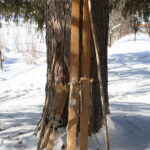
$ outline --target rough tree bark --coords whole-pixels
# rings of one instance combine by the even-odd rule
[[[69,62],[70,42],[70,0],[64,0],[60,2],[61,1],[55,0],[47,0],[46,3],[46,34],[47,54],[47,74],[46,93],[46,99],[50,99],[51,103],[49,107],[49,113],[51,109],[53,102],[55,99],[56,94],[55,93],[55,89],[60,82],[64,85],[68,84],[69,80],[69,72],[68,70],[69,66]],[[67,122],[66,118],[67,114],[67,107],[66,107],[63,118],[65,125]],[[54,56],[56,56],[56,63],[52,63]],[[54,68],[54,72],[52,74],[52,68]],[[53,78],[50,77],[54,76],[53,77]]]
[[[101,52],[100,59],[102,65],[100,69],[102,69],[103,75],[104,92],[106,103],[106,109],[107,113],[109,113],[109,109],[108,92],[108,81],[107,62],[107,52],[108,34],[109,15],[109,8],[108,3],[109,5],[109,0],[92,0],[91,4],[91,11],[93,12],[93,16],[94,16],[93,20],[96,25],[96,32],[98,39],[100,47]],[[91,75],[94,80],[92,90],[92,112],[90,122],[90,131],[93,133],[98,132],[102,125],[102,109],[100,97],[99,88],[98,76],[97,69],[96,58],[93,41],[90,42],[92,42],[91,51],[92,52],[91,59]]]
[[[49,115],[54,101],[56,96],[56,92],[55,90],[58,84],[61,83],[64,85],[68,84],[69,80],[69,70],[70,40],[70,36],[71,14],[70,12],[71,8],[71,0],[64,0],[60,2],[59,0],[47,0],[45,5],[46,11],[46,33],[47,55],[47,73],[46,96],[46,100],[50,99],[51,102],[49,106],[49,110],[46,115]],[[100,57],[103,65],[101,68],[103,71],[104,82],[106,102],[106,109],[109,113],[108,95],[107,86],[107,50],[108,28],[108,19],[109,21],[108,13],[109,15],[108,8],[108,0],[92,0],[92,10],[95,14],[94,21],[97,27],[97,32],[99,39],[100,47],[102,55]],[[89,134],[97,132],[101,128],[102,124],[102,114],[100,98],[99,91],[99,85],[97,77],[97,68],[94,50],[92,45],[91,52],[92,50],[91,63],[91,77],[94,81],[92,88],[92,103],[90,121],[89,130]],[[63,125],[65,126],[67,125],[68,107],[68,103],[66,103],[62,119],[63,119]],[[56,63],[52,63],[55,55],[56,57]],[[54,68],[54,72],[52,72],[52,68]]]

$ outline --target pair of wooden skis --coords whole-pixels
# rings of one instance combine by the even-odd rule
[[[88,146],[88,127],[90,111],[91,96],[90,73],[90,57],[91,29],[89,12],[88,5],[88,0],[72,0],[72,12],[71,17],[72,15],[71,30],[71,49],[70,70],[70,93],[68,119],[68,129],[67,146],[67,150],[76,150],[76,142],[77,128],[78,120],[79,106],[80,108],[80,150],[87,150]],[[81,69],[80,67],[79,68],[79,64],[80,52],[82,50],[81,54],[82,54],[81,59]],[[82,98],[80,102],[79,100],[79,90],[81,90],[82,96]],[[81,72],[80,76],[79,72],[80,68]],[[80,86],[79,84],[80,81]]]
[[[101,68],[102,64],[100,64],[99,51],[99,45],[97,40],[96,33],[93,20],[93,16],[91,10],[91,1],[89,0],[72,0],[72,10],[71,17],[72,15],[71,30],[71,48],[70,71],[70,94],[69,101],[68,124],[68,129],[67,146],[67,150],[76,150],[76,140],[77,128],[78,120],[79,104],[81,105],[80,114],[80,150],[87,150],[88,148],[88,126],[90,110],[91,97],[90,84],[90,47],[91,39],[90,40],[91,32],[93,37],[94,43],[96,56],[98,71],[98,76],[100,87],[100,91],[103,115],[104,124],[105,128],[105,136],[106,150],[109,150],[109,144],[108,133],[107,122],[105,106],[104,92],[104,88],[102,82],[103,81]],[[79,66],[80,50],[82,50],[81,55],[82,53],[81,62],[81,76],[80,78],[79,70]],[[82,96],[82,101],[79,101],[79,90],[81,90]],[[79,81],[81,81],[81,89],[79,89]],[[83,6],[83,16],[82,13],[82,4]],[[92,33],[91,31],[92,28]]]

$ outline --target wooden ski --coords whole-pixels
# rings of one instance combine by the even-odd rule
[[[46,147],[46,150],[52,150],[53,148],[53,146],[57,136],[57,130],[53,130],[50,135],[48,141],[48,143]]]
[[[78,113],[79,88],[78,81],[79,83],[79,39],[79,28],[80,10],[80,0],[72,0],[71,23],[71,45],[70,64],[70,91],[69,100],[68,119],[68,127],[67,146],[67,150],[76,150],[76,138],[77,130],[78,116],[77,112]]]
[[[102,105],[103,120],[104,122],[105,134],[106,150],[109,150],[110,149],[109,146],[108,128],[107,123],[106,111],[105,104],[104,89],[103,81],[102,72],[101,66],[102,66],[99,56],[100,48],[98,41],[97,34],[96,36],[95,24],[93,20],[93,14],[91,10],[91,0],[88,0],[89,10],[90,17],[91,23],[92,34],[95,48],[96,57],[98,72],[98,77],[100,88],[101,101]]]
[[[61,84],[63,83],[59,83],[56,88],[56,96],[52,109],[50,116],[48,125],[46,126],[44,136],[41,143],[41,149],[46,148],[46,150],[51,150],[55,141],[57,133],[57,130],[60,124],[61,120],[62,113],[63,113],[67,98],[68,94],[68,86],[66,85]]]
[[[82,43],[83,41],[81,64],[82,64],[81,69],[81,77],[82,75],[81,82],[81,91],[82,96],[81,100],[80,121],[80,150],[87,150],[88,148],[88,130],[90,111],[91,95],[90,70],[90,58],[91,34],[90,18],[89,13],[88,4],[88,0],[84,0],[83,7],[83,38]]]

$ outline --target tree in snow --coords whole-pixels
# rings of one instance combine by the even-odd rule
[[[150,4],[148,0],[141,0],[135,1],[129,0],[123,1],[125,0],[110,0],[110,10],[109,33],[109,45],[110,45],[116,40],[130,33],[136,33],[139,29],[140,31],[140,24],[144,23],[145,25],[146,23],[147,28],[145,28],[146,32],[149,32],[150,30],[149,26],[150,24],[149,16],[150,12],[149,6]]]
[[[41,26],[45,23],[46,27],[46,33],[47,55],[47,65],[48,63],[47,72],[46,97],[45,104],[43,112],[43,117],[39,126],[43,129],[42,138],[46,134],[48,134],[46,129],[53,127],[49,122],[53,116],[52,112],[55,101],[60,89],[64,89],[64,95],[62,94],[66,102],[63,110],[62,110],[62,119],[59,118],[61,122],[54,129],[59,127],[66,126],[68,122],[68,101],[69,94],[68,90],[70,59],[69,61],[70,51],[70,37],[71,15],[71,0],[66,0],[61,2],[52,0],[48,0],[44,3],[45,2],[40,3],[39,1],[20,1],[15,0],[11,1],[1,1],[0,6],[2,11],[1,13],[5,12],[8,19],[15,11],[14,19],[20,15],[24,17],[25,19],[34,18],[34,20],[42,24],[38,24]],[[107,59],[108,25],[109,19],[108,4],[108,0],[92,0],[92,12],[94,13],[93,18],[100,47],[101,52],[100,56],[100,60],[102,65],[100,69],[102,70],[103,74],[103,85],[105,93],[104,95],[107,113],[109,113],[108,93],[107,86]],[[92,84],[92,101],[90,118],[89,127],[89,134],[98,132],[102,125],[102,107],[100,99],[99,85],[97,71],[97,67],[95,57],[94,45],[91,39],[91,65],[91,76],[94,80]],[[131,1],[125,1],[124,4],[125,4],[122,10],[125,11],[129,3],[132,4],[129,10],[128,15],[132,15],[138,13],[141,17],[140,11],[144,13],[141,14],[143,15],[148,13],[142,10],[147,7],[148,0],[145,6],[143,3],[143,7],[135,7],[135,3],[131,3]],[[119,4],[119,0],[113,0],[111,8],[117,8]],[[12,3],[16,4],[15,7],[11,10]],[[12,12],[8,13],[9,8]],[[137,11],[134,11],[133,7]],[[45,10],[43,9],[45,6]],[[146,19],[146,17],[143,18]],[[80,131],[80,129],[77,130]]]
[[[110,11],[114,10],[120,12],[124,19],[128,21],[128,22],[132,28],[135,34],[138,30],[138,24],[142,23],[144,20],[145,24],[150,24],[150,18],[149,20],[150,14],[149,16],[150,12],[150,8],[149,10],[150,4],[149,0],[138,0],[134,1],[130,0],[123,1],[125,0],[110,0]],[[148,28],[148,32],[150,32],[150,28]]]
[[[51,118],[51,112],[57,96],[57,88],[68,86],[69,80],[69,66],[70,62],[69,58],[70,52],[70,38],[71,16],[71,0],[62,1],[62,2],[50,0],[46,2],[46,27],[47,35],[46,33],[47,55],[47,65],[48,63],[47,72],[46,97],[45,107],[43,113],[43,118],[41,122],[44,122],[44,126],[41,127],[45,129],[49,122],[47,118]],[[103,79],[104,77],[103,83],[105,90],[105,94],[104,94],[106,102],[106,109],[108,114],[109,112],[108,104],[107,75],[107,45],[109,13],[108,10],[108,1],[104,0],[98,1],[94,0],[96,1],[92,1],[92,10],[94,14],[94,18],[93,19],[96,25],[96,32],[98,37],[99,37],[98,41],[100,44],[100,48],[101,52],[100,59],[102,64],[101,68],[103,71]],[[89,127],[89,134],[98,132],[102,125],[102,109],[99,90],[99,85],[97,72],[97,68],[94,49],[93,40],[91,40],[91,65],[90,63],[91,69],[91,75],[90,77],[94,79],[92,86],[92,100]],[[66,100],[65,107],[63,111],[62,117],[63,123],[57,127],[63,126],[67,126],[68,114],[68,100]],[[69,91],[64,98],[69,99]],[[47,133],[43,133],[43,137]],[[81,66],[81,61],[80,64]],[[86,63],[85,66],[86,68]]]

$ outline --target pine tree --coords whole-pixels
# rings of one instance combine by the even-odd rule
[[[39,26],[37,27],[42,28],[45,24],[45,2],[44,0],[38,1],[40,0],[1,0],[0,3],[0,14],[6,17],[7,20],[13,16],[14,17],[14,21],[18,21],[18,17],[22,17],[26,20],[35,21],[37,22]],[[118,11],[115,13],[120,13],[119,15],[121,18],[121,14],[123,18],[124,16],[124,20],[128,20],[127,21],[134,30],[136,31],[136,27],[135,24],[140,23],[140,20],[145,21],[145,23],[150,24],[150,18],[149,20],[150,14],[150,4],[149,0],[138,0],[134,1],[130,0],[110,0],[110,14],[112,10]]]
[[[34,21],[38,24],[38,28],[42,29],[45,23],[45,15],[44,0],[12,0],[1,0],[0,3],[0,16],[1,14],[4,18],[5,16],[6,21],[13,18],[13,21],[18,22],[20,17],[25,19],[24,20],[24,21],[28,21],[32,22]]]
[[[115,10],[120,12],[124,19],[127,20],[131,27],[134,33],[136,33],[138,31],[138,27],[137,25],[141,23],[143,21],[148,24],[150,24],[150,1],[148,0],[135,0],[137,1],[129,0],[110,0],[110,10],[116,9]],[[147,31],[150,33],[150,26]]]

